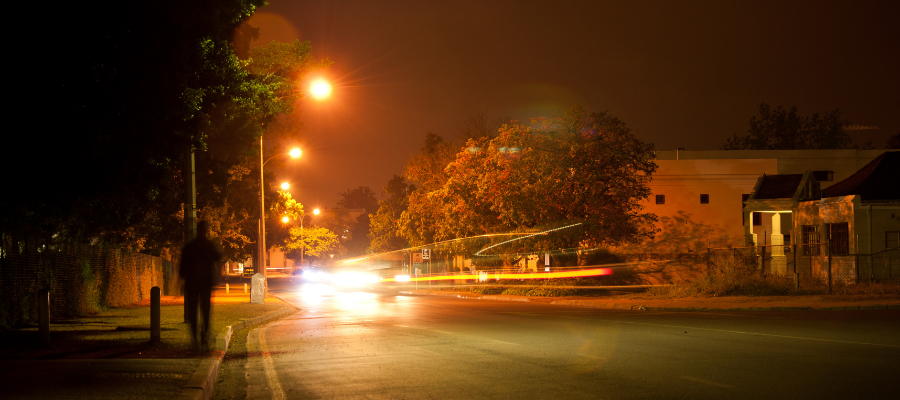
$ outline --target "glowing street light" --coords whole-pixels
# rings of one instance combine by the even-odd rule
[[[320,213],[320,209],[317,208],[313,210],[313,214],[315,215],[319,215]]]
[[[280,188],[284,191],[288,190],[290,188],[290,184],[287,182],[283,182],[280,186]]]
[[[313,97],[317,100],[323,100],[330,97],[332,90],[332,86],[328,82],[323,79],[318,79],[313,81],[310,87],[310,92]]]
[[[263,144],[263,139],[261,135],[260,140],[260,209],[258,250],[259,254],[259,260],[254,260],[254,264],[259,263],[256,267],[258,273],[262,273],[264,278],[267,276],[266,267],[265,221],[264,190],[264,166],[271,160],[279,156],[288,155],[292,158],[299,158],[302,154],[302,150],[298,148],[292,148],[289,152],[276,154],[264,161]],[[290,185],[286,182],[281,185],[283,190],[287,190]]]
[[[281,220],[283,223],[287,223],[290,222],[290,218],[287,216],[283,216]]]

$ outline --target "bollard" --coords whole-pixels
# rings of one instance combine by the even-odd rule
[[[799,290],[799,273],[795,272],[794,275],[794,288],[795,290]]]
[[[230,292],[230,287],[228,283],[225,284],[226,294],[229,294]]]
[[[161,336],[161,315],[160,310],[161,302],[160,287],[153,287],[151,290],[151,303],[150,328],[151,334],[150,341],[154,343],[160,342]]]
[[[246,283],[244,283],[244,294],[247,294],[248,290],[248,284]]]
[[[45,346],[50,346],[50,330],[49,307],[49,290],[45,289],[41,289],[38,293],[39,313],[39,331],[41,344]]]

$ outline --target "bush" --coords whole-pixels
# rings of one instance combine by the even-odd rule
[[[93,271],[88,258],[82,258],[79,262],[80,273],[73,289],[74,297],[73,307],[66,311],[81,315],[91,315],[99,313],[102,310],[99,279]]]

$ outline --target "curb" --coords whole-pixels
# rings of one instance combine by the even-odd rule
[[[582,300],[558,300],[548,303],[552,305],[572,306],[592,308],[642,311],[671,311],[684,312],[725,311],[733,312],[738,311],[835,311],[858,310],[871,310],[900,309],[900,304],[888,305],[830,307],[757,307],[727,308],[674,307],[657,307],[611,303],[606,303]],[[435,296],[483,300],[531,302],[528,297],[503,295],[484,295],[466,296],[458,294],[442,293],[425,293],[409,291],[399,291],[398,294],[414,295]]]
[[[213,355],[201,361],[189,380],[183,387],[178,397],[181,400],[209,400],[212,396],[215,382],[220,366],[231,340],[233,332],[274,319],[287,314],[297,312],[296,308],[285,302],[288,306],[281,310],[272,312],[253,318],[242,319],[237,323],[226,327],[225,331],[216,337]]]

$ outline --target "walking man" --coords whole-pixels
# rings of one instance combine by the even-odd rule
[[[211,291],[216,282],[217,271],[215,265],[222,257],[215,244],[207,238],[208,232],[208,224],[204,221],[197,221],[197,237],[185,245],[182,251],[181,264],[179,272],[185,283],[184,289],[185,295],[186,316],[191,326],[192,343],[195,349],[199,348],[204,350],[208,348],[208,340],[210,316]],[[200,329],[200,334],[198,339],[198,305],[203,315],[203,323]]]

